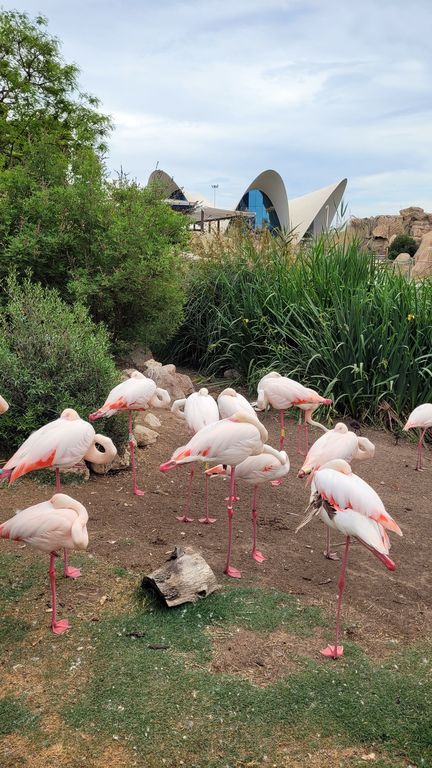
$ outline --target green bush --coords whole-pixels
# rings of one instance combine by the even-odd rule
[[[374,422],[388,405],[403,418],[419,403],[432,400],[432,280],[416,284],[361,251],[358,243],[341,240],[338,236],[324,236],[308,244],[294,257],[286,243],[277,239],[257,240],[253,235],[239,239],[222,238],[196,263],[188,278],[188,298],[185,309],[185,321],[164,354],[177,362],[197,366],[217,376],[227,368],[237,368],[252,391],[261,375],[273,369],[292,377],[332,398],[338,412]]]
[[[396,236],[392,243],[390,245],[388,251],[388,258],[393,260],[401,253],[407,253],[412,257],[416,252],[418,247],[416,241],[410,236],[406,234],[401,234]]]
[[[31,432],[59,416],[65,407],[75,408],[83,419],[104,402],[109,390],[120,380],[109,350],[109,338],[104,327],[93,323],[84,307],[77,303],[70,306],[63,302],[57,292],[25,280],[21,284],[11,277],[6,286],[6,300],[0,311],[0,391],[11,407],[0,419],[0,446],[8,457]],[[100,431],[110,436],[119,450],[127,439],[126,420],[115,417],[100,424]]]

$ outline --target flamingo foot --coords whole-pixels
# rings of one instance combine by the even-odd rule
[[[182,515],[184,516],[176,516],[176,520],[177,520],[180,522],[188,523],[193,522],[193,518],[190,517],[186,515]]]
[[[145,492],[138,488],[136,488],[133,493],[134,493],[135,496],[141,497],[145,495]]]
[[[236,502],[240,501],[240,497],[238,496],[229,497],[231,496],[227,497],[226,496],[224,500],[227,502]]]
[[[276,480],[274,480],[269,483],[274,487],[277,487],[281,485],[283,481],[280,479]]]
[[[343,646],[337,646],[328,644],[328,646],[320,651],[320,653],[323,657],[337,659],[342,657],[344,651]]]
[[[75,568],[71,566],[66,566],[68,567],[65,567],[63,572],[65,577],[70,577],[68,578],[76,579],[80,577],[81,575],[81,570],[77,568]]]
[[[241,572],[232,566],[228,565],[224,570],[224,573],[228,576],[234,578],[241,578]]]
[[[58,621],[53,621],[52,624],[52,632],[57,635],[60,635],[67,631],[71,626],[68,621],[66,619]]]
[[[323,554],[325,558],[330,560],[337,561],[340,559],[337,553],[336,552],[332,552],[328,550],[325,550],[324,549]]]
[[[216,522],[216,518],[213,518],[208,516],[204,516],[204,517],[199,518],[198,522],[202,524],[212,524]]]
[[[267,558],[258,550],[253,548],[251,552],[251,556],[256,562],[260,563],[264,562]]]

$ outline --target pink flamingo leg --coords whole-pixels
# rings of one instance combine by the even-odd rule
[[[339,646],[338,642],[340,630],[340,618],[342,603],[343,593],[345,585],[345,577],[348,560],[350,541],[350,537],[347,535],[340,578],[338,584],[339,593],[338,597],[337,616],[336,624],[335,645],[329,645],[324,649],[320,651],[323,656],[336,659],[343,655],[343,646]]]
[[[228,547],[226,564],[224,569],[224,573],[229,576],[235,578],[241,578],[241,572],[230,565],[232,544],[232,527],[233,509],[232,505],[234,500],[235,488],[235,467],[231,467],[230,488],[230,499],[228,502],[227,510],[228,518]]]
[[[134,495],[139,496],[144,496],[144,491],[143,491],[137,487],[136,476],[135,448],[135,440],[133,434],[132,416],[132,412],[133,411],[129,410],[129,444],[131,452],[132,477],[133,479],[133,491]]]
[[[280,441],[279,450],[283,450],[285,438],[285,434],[284,415],[284,411],[280,409]]]
[[[261,563],[265,561],[265,556],[258,550],[256,546],[257,542],[257,513],[256,504],[258,487],[254,486],[252,506],[252,517],[253,539],[253,544],[251,554],[252,557],[256,562]]]
[[[423,466],[422,460],[423,450],[423,439],[427,428],[425,428],[421,431],[417,450],[417,459],[416,468],[414,468],[418,471],[423,471],[424,467]]]
[[[192,464],[189,475],[189,480],[187,493],[186,500],[185,514],[182,516],[176,516],[177,520],[184,523],[193,522],[193,518],[189,516],[190,509],[191,505],[191,495],[192,483],[194,476],[195,469],[195,465]]]
[[[305,418],[304,424],[305,442],[305,443],[304,455],[306,456],[308,452],[309,447],[308,430],[308,423]]]
[[[331,552],[330,541],[330,529],[327,525],[326,540],[326,547],[323,553],[326,558],[334,561],[339,560],[339,557],[336,552]]]
[[[63,620],[57,621],[56,607],[57,609],[56,600],[55,575],[55,561],[56,555],[52,553],[50,557],[49,574],[51,590],[52,610],[52,630],[54,634],[62,634],[71,627],[67,620]]]
[[[68,565],[68,553],[66,549],[64,549],[64,558],[63,556],[64,564],[64,576],[71,578],[79,578],[81,575],[81,570]],[[56,491],[57,493],[61,492],[60,471],[57,467],[55,471],[56,475]]]
[[[205,511],[206,513],[204,517],[199,518],[199,522],[203,524],[211,524],[216,522],[216,518],[209,517],[209,507],[208,488],[208,484],[209,478],[205,473]]]

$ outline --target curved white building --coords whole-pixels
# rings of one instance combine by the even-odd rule
[[[148,185],[156,184],[162,187],[168,203],[177,209],[192,215],[196,222],[201,222],[201,229],[207,221],[210,229],[212,220],[219,223],[239,216],[249,219],[255,228],[267,227],[271,230],[291,231],[298,240],[306,236],[315,236],[329,228],[340,206],[347,183],[345,179],[313,192],[293,199],[289,201],[282,177],[275,170],[267,170],[258,175],[245,190],[235,209],[225,210],[217,208],[199,195],[194,195],[178,185],[165,171],[157,170],[150,174]]]

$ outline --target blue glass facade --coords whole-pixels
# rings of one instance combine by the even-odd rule
[[[258,229],[265,227],[272,230],[281,228],[280,223],[272,202],[268,196],[259,189],[250,189],[242,198],[238,206],[238,210],[246,210],[255,212],[255,219],[254,226]]]

